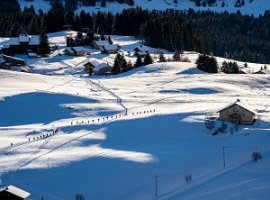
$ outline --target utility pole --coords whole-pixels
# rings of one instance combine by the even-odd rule
[[[223,144],[223,165],[225,169],[225,148]]]
[[[157,174],[155,177],[155,196],[157,200],[158,195],[158,191],[157,178]]]

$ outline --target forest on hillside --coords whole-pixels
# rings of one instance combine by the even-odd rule
[[[201,53],[210,54],[250,62],[270,63],[270,15],[269,11],[258,17],[243,15],[239,12],[234,14],[226,13],[215,13],[207,11],[196,12],[190,8],[187,12],[173,10],[157,11],[148,11],[141,8],[133,8],[124,10],[120,13],[115,14],[98,12],[89,14],[83,11],[77,15],[70,6],[64,5],[58,0],[52,0],[52,8],[46,13],[40,10],[36,11],[33,7],[21,9],[17,0],[1,0],[0,9],[0,37],[13,37],[22,33],[39,34],[43,31],[49,33],[66,29],[66,25],[71,25],[72,29],[79,31],[85,31],[93,33],[110,34],[127,35],[139,37],[145,44],[157,48],[163,48],[171,51],[180,50],[197,51]]]
[[[46,1],[50,1],[51,5],[52,4],[57,1],[58,2],[63,2],[66,6],[66,8],[73,9],[75,10],[78,6],[96,6],[98,1],[99,2],[101,7],[106,7],[106,2],[116,2],[120,4],[126,4],[130,6],[133,6],[134,4],[134,0],[43,0]],[[200,7],[204,7],[219,6],[223,7],[227,6],[227,0],[221,0],[223,1],[217,0],[189,0],[189,1],[194,3],[195,6]],[[234,5],[236,7],[242,7],[249,3],[251,3],[255,0],[235,0]],[[182,0],[173,0],[173,3],[177,4],[177,3]],[[33,0],[25,0],[28,1],[35,1]],[[144,0],[147,1],[153,1],[151,0]]]

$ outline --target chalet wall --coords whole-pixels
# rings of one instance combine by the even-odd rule
[[[235,123],[242,124],[254,124],[255,114],[248,110],[238,105],[233,105],[229,107],[220,111],[219,114],[220,114],[219,119],[225,121],[231,121]]]

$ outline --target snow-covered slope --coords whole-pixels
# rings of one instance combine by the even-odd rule
[[[249,74],[244,75],[206,74],[198,70],[194,63],[198,55],[194,52],[186,52],[185,56],[189,58],[191,63],[179,62],[156,63],[138,68],[116,76],[106,77],[88,76],[84,74],[82,64],[88,57],[76,57],[59,56],[57,51],[50,58],[26,59],[34,73],[28,74],[4,70],[0,71],[0,187],[12,184],[30,192],[34,200],[44,199],[57,200],[73,200],[76,193],[81,193],[88,199],[116,200],[181,199],[254,199],[269,200],[270,170],[270,76]],[[259,120],[252,126],[235,126],[229,122],[227,133],[212,136],[213,130],[208,130],[204,124],[206,113],[215,112],[238,98],[259,114]],[[113,42],[122,45],[122,51],[128,59],[135,60],[126,53],[138,45],[142,45],[134,37],[112,36]],[[50,40],[60,45],[60,52],[64,45],[64,36],[66,32],[50,34]],[[113,63],[114,55],[101,54],[93,50],[91,57]],[[251,154],[254,150],[262,153],[263,157],[258,163],[251,162]],[[249,70],[259,69],[261,65],[248,63]],[[186,174],[192,174],[192,180],[188,185],[185,181]],[[222,147],[225,146],[225,167],[223,167]],[[153,56],[157,50],[146,47]],[[166,57],[172,57],[172,52],[165,52]],[[221,122],[217,121],[216,128],[221,127]],[[218,58],[218,63],[222,62],[225,58]],[[155,189],[157,184],[157,199]]]
[[[255,0],[251,2],[249,0],[245,0],[245,5],[240,7],[235,7],[236,0],[217,0],[216,4],[212,6],[207,6],[205,7],[201,6],[199,7],[195,6],[195,2],[188,0],[180,0],[176,3],[174,3],[174,0],[154,0],[150,1],[146,0],[134,0],[134,8],[139,6],[145,9],[154,10],[174,9],[179,10],[187,10],[190,8],[197,10],[209,10],[218,12],[222,12],[226,11],[231,12],[237,12],[238,9],[244,14],[252,14],[255,16],[257,16],[264,13],[265,11],[270,9],[270,2],[267,0]],[[110,11],[114,13],[119,12],[126,8],[132,8],[126,4],[121,4],[114,2],[113,3],[107,2],[106,7],[101,7],[98,1],[95,7],[78,6],[77,12],[84,10],[89,12],[106,11]],[[41,9],[46,12],[50,9],[49,1],[39,0],[34,0],[33,2],[29,1],[22,0],[18,0],[23,9],[25,6],[29,7],[33,4],[36,10]],[[225,7],[222,6],[222,2],[225,2]]]

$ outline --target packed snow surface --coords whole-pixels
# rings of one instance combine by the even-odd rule
[[[37,200],[42,198],[52,200],[72,200],[78,192],[88,199],[117,200],[182,199],[190,200],[201,199],[216,200],[217,198],[234,200],[247,199],[268,200],[270,195],[270,75],[248,74],[235,75],[217,74],[207,74],[199,71],[194,63],[198,54],[191,52],[185,52],[191,62],[174,62],[158,63],[137,68],[117,76],[89,76],[84,73],[82,65],[90,58],[99,59],[113,64],[114,54],[104,55],[93,49],[93,54],[85,57],[72,57],[58,54],[64,47],[64,32],[51,34],[49,40],[60,45],[59,51],[47,58],[26,59],[33,73],[28,74],[4,70],[0,71],[0,186],[13,185],[31,193],[31,198]],[[236,126],[228,122],[227,132],[213,136],[213,132],[222,125],[220,121],[216,121],[216,128],[212,130],[207,129],[204,123],[206,114],[215,112],[238,99],[258,113],[258,119],[253,126]],[[128,56],[128,52],[140,44],[134,37],[112,36],[113,42],[122,46],[122,52],[134,63],[134,56]],[[261,152],[263,157],[256,163],[251,161],[251,154],[255,151]],[[249,70],[257,70],[262,65],[249,63]],[[185,178],[187,174],[192,174],[192,180],[187,184]],[[154,57],[156,50],[146,47]],[[166,58],[172,57],[172,53],[164,51]],[[223,145],[225,158],[225,168],[223,161]],[[218,58],[218,63],[222,63],[223,58]]]

